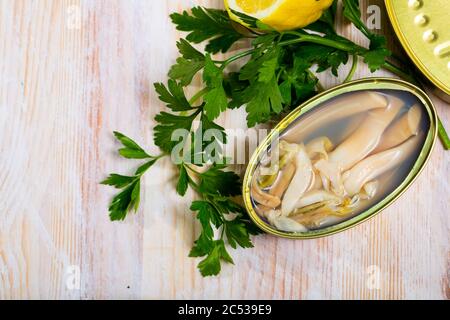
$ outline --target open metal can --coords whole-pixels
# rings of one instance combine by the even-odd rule
[[[279,123],[259,146],[250,160],[243,183],[243,195],[246,208],[252,220],[265,232],[282,237],[296,239],[308,239],[328,236],[353,227],[375,216],[401,196],[414,181],[423,169],[429,158],[437,137],[437,116],[432,101],[421,89],[405,81],[388,78],[369,78],[344,84],[322,93],[300,106]]]
[[[437,88],[436,93],[445,101],[450,102],[450,31],[448,19],[448,13],[450,8],[450,4],[448,0],[385,0],[386,7],[392,26],[404,49],[414,63],[427,79]]]

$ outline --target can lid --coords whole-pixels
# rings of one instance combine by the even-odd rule
[[[431,82],[448,95],[450,95],[450,30],[448,22],[448,18],[449,0],[386,0],[385,2],[390,20],[397,35],[403,47],[415,64],[421,71]]]

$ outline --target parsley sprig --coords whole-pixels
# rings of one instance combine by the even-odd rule
[[[188,33],[185,39],[179,40],[177,44],[180,56],[169,70],[167,84],[155,83],[155,90],[167,109],[155,117],[157,124],[154,129],[154,141],[164,154],[153,157],[128,137],[116,132],[116,137],[122,144],[119,154],[126,158],[146,161],[130,176],[112,174],[102,183],[116,187],[120,191],[113,199],[109,209],[111,220],[124,220],[129,212],[138,209],[142,176],[163,156],[176,156],[183,161],[176,164],[178,171],[178,180],[174,189],[181,196],[185,196],[189,188],[197,194],[197,198],[190,207],[201,225],[201,232],[188,256],[204,258],[197,267],[203,276],[213,276],[219,274],[223,262],[234,264],[227,248],[253,248],[251,236],[260,232],[239,203],[241,192],[240,177],[228,168],[220,146],[228,142],[225,130],[214,121],[227,109],[246,108],[248,127],[278,119],[323,89],[316,74],[329,70],[336,77],[341,66],[347,64],[351,57],[353,61],[351,69],[345,81],[351,81],[356,70],[358,60],[362,59],[372,72],[384,68],[411,82],[416,82],[413,73],[406,68],[397,66],[390,61],[391,53],[386,46],[386,39],[382,36],[372,33],[362,21],[358,0],[343,0],[344,16],[370,40],[370,46],[365,48],[337,34],[334,28],[337,7],[336,3],[316,22],[304,29],[282,32],[278,32],[254,18],[234,12],[253,29],[247,29],[231,21],[226,11],[196,7],[191,10],[172,14],[171,18],[177,29]],[[245,39],[252,45],[245,50],[235,53],[224,60],[215,60],[214,53],[228,53],[236,42]],[[188,99],[184,91],[198,73],[202,73],[203,88]],[[221,133],[209,142],[215,144],[215,154],[207,154],[209,145],[197,137],[209,129],[215,129]],[[197,50],[192,44],[206,43],[204,51]],[[239,68],[232,64],[245,58],[246,62]],[[178,129],[184,129],[188,136],[177,136]],[[441,137],[445,133],[441,125]]]
[[[117,221],[124,220],[130,211],[137,211],[140,203],[140,199],[141,177],[163,156],[151,156],[140,147],[136,142],[119,132],[114,132],[115,137],[122,143],[123,147],[119,150],[119,154],[125,158],[130,159],[136,159],[141,160],[145,159],[145,163],[141,164],[132,176],[127,176],[116,174],[112,174],[105,180],[101,183],[105,185],[109,185],[121,190],[113,199],[109,208],[111,221]]]
[[[180,179],[177,186],[183,186],[180,191],[185,191],[188,185],[200,195],[201,199],[193,202],[190,208],[196,215],[202,227],[200,235],[190,253],[189,257],[205,257],[197,266],[203,276],[210,276],[217,275],[221,269],[221,261],[234,264],[233,260],[226,249],[225,240],[234,250],[238,247],[252,249],[253,245],[250,239],[250,235],[256,235],[261,232],[252,223],[243,207],[232,198],[241,194],[241,186],[239,176],[232,172],[225,171],[226,165],[214,165],[204,172],[199,172],[190,165],[182,164],[180,171]]]

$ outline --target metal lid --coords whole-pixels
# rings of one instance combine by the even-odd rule
[[[394,29],[402,45],[407,53],[416,65],[432,83],[448,95],[450,95],[450,37],[449,18],[450,0],[386,0],[386,5],[389,16]]]

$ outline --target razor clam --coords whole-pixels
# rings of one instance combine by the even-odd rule
[[[271,187],[276,181],[278,177],[279,171],[270,175],[263,175],[261,172],[261,168],[260,171],[260,175],[259,173],[258,183],[261,188],[264,189]]]
[[[384,109],[370,111],[368,116],[358,129],[347,139],[336,148],[329,156],[329,161],[338,164],[342,171],[349,169],[372,152],[376,148],[379,143],[384,131],[388,127],[404,105],[404,102],[400,99],[396,97],[389,97],[389,106]]]
[[[261,190],[257,183],[256,179],[254,179],[251,188],[251,192],[253,197],[256,202],[264,206],[272,208],[275,208],[279,206],[281,202],[280,198],[277,197],[265,192]]]
[[[309,142],[306,146],[306,151],[311,160],[318,156],[324,158],[324,159],[328,159],[328,153],[334,148],[333,144],[329,138],[327,137],[318,137],[320,138],[316,138]]]
[[[281,171],[280,175],[275,183],[269,192],[272,195],[277,197],[281,199],[289,186],[295,174],[296,170],[295,164],[291,162]]]
[[[281,212],[283,216],[287,216],[294,209],[299,198],[310,189],[314,182],[315,175],[313,169],[312,164],[307,154],[304,146],[301,146],[296,156],[295,161],[296,171],[294,176],[286,191],[281,204]]]
[[[373,181],[371,181],[365,184],[362,189],[364,191],[360,194],[360,198],[363,200],[368,200],[374,198],[377,193],[379,186],[379,181],[377,180]]]
[[[374,151],[373,153],[376,153],[387,150],[399,145],[411,137],[416,135],[419,133],[419,129],[422,118],[422,108],[416,104],[408,110],[408,112],[399,119],[392,125],[388,128],[384,134],[380,143]]]
[[[299,200],[296,205],[297,208],[302,208],[316,203],[327,202],[332,202],[336,205],[338,205],[342,204],[342,198],[339,197],[332,193],[322,190],[312,190],[307,193],[301,198]]]
[[[314,173],[314,183],[311,187],[311,190],[318,190],[324,187],[323,184],[322,179],[318,171],[315,170]]]
[[[281,197],[287,187],[283,187],[284,182],[285,184],[286,176],[281,176],[280,178],[280,173],[285,167],[291,163],[294,158],[296,153],[299,149],[300,146],[296,144],[291,144],[285,141],[281,141],[278,145],[277,149],[272,157],[276,156],[278,159],[272,159],[275,163],[272,167],[264,168],[259,168],[259,176],[258,180],[260,187],[264,189],[272,186],[276,183],[280,185],[274,189],[278,192],[272,192],[271,194]],[[289,177],[289,181],[293,177]],[[288,176],[290,171],[288,170]]]
[[[349,195],[358,194],[366,183],[371,181],[398,166],[410,156],[414,151],[420,138],[420,135],[413,137],[401,145],[392,149],[373,155],[360,162],[347,173],[345,174],[344,187],[346,191]]]
[[[255,211],[257,212],[259,216],[268,218],[267,217],[269,213],[269,212],[273,210],[273,208],[270,208],[260,204],[254,206]]]
[[[315,229],[319,228],[325,224],[327,219],[331,217],[335,219],[341,218],[348,214],[350,209],[345,210],[343,209],[338,209],[326,202],[314,204],[297,211],[290,218],[300,224],[310,229]]]
[[[290,218],[280,215],[282,214],[278,211],[272,210],[268,215],[268,219],[270,223],[278,229],[278,230],[286,232],[298,233],[307,232],[308,230],[305,226]]]
[[[333,108],[324,107],[323,109],[312,114],[306,118],[302,126],[297,126],[289,130],[283,137],[287,142],[295,143],[305,139],[305,135],[333,122],[341,120],[360,113],[376,109],[386,108],[388,105],[388,101],[386,97],[380,93],[369,91],[354,92],[351,96],[346,96],[338,98],[332,101]]]
[[[332,191],[336,194],[340,196],[345,196],[345,190],[343,186],[343,182],[341,174],[341,167],[336,163],[330,162],[324,159],[322,159],[314,164],[314,168],[319,172],[324,188],[328,191]]]
[[[331,184],[333,192],[340,196],[345,196],[345,188],[343,187],[341,175],[343,171],[348,170],[371,153],[377,147],[384,132],[405,104],[401,99],[394,97],[390,97],[388,107],[384,109],[379,109],[370,111],[366,119],[356,131],[333,151],[329,155],[328,161],[323,159],[315,163],[315,167],[319,172],[324,180],[329,180]]]

